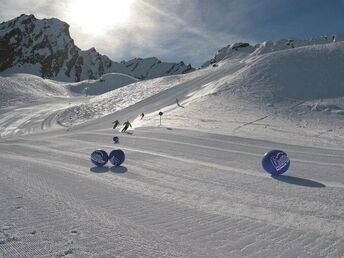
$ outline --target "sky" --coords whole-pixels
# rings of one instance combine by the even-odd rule
[[[84,50],[94,47],[102,54],[106,55],[114,61],[129,60],[136,57],[157,57],[163,61],[176,62],[183,61],[197,67],[214,56],[219,49],[235,42],[247,42],[254,44],[269,40],[275,40],[292,37],[303,39],[318,36],[336,34],[344,34],[344,0],[209,0],[58,0],[0,0],[0,22],[12,19],[23,13],[28,14],[33,14],[38,18],[46,18],[55,17],[66,22],[70,25],[70,33],[77,46]]]

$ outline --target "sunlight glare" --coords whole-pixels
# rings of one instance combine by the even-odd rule
[[[82,29],[84,33],[95,35],[99,35],[104,34],[108,31],[115,26],[120,26],[128,22],[131,12],[131,8],[134,0],[71,0],[67,8],[66,14],[69,22],[78,26]]]

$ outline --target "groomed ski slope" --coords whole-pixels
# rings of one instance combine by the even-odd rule
[[[344,193],[343,174],[343,151],[280,144],[264,141],[177,129],[155,128],[142,128],[135,131],[134,135],[120,135],[120,148],[126,152],[126,161],[122,167],[95,168],[90,164],[89,155],[96,147],[109,151],[115,147],[111,142],[113,131],[107,129],[71,131],[60,133],[46,133],[0,142],[0,201],[1,205],[0,222],[0,250],[4,257],[195,257],[343,257],[344,251],[343,204],[342,197]],[[264,173],[260,166],[261,154],[272,148],[280,148],[288,152],[292,161],[291,169],[287,174],[275,179]]]
[[[45,97],[1,109],[0,172],[0,254],[5,257],[344,257],[344,207],[342,198],[344,193],[344,149],[339,143],[342,139],[340,124],[342,117],[331,109],[323,112],[308,107],[327,102],[326,107],[333,103],[340,109],[343,103],[339,93],[336,99],[292,99],[282,100],[274,97],[276,90],[273,84],[266,85],[271,94],[269,99],[262,99],[264,78],[278,81],[280,77],[264,77],[251,88],[242,86],[258,65],[276,65],[275,56],[249,56],[241,60],[224,60],[216,67],[211,67],[188,74],[135,83],[96,97],[76,96],[69,92],[63,97]],[[285,175],[274,179],[263,172],[260,164],[262,155],[270,149],[281,149],[287,152],[291,160],[291,167]],[[127,155],[123,167],[115,167],[94,168],[89,159],[90,153],[97,148],[105,149],[122,148]],[[114,119],[122,121],[129,119],[135,128],[132,135],[120,133],[111,129]],[[318,46],[304,47],[302,54],[306,56],[314,51],[325,56],[324,51],[342,46],[338,43],[322,50]],[[120,145],[114,145],[111,138],[115,135],[120,136]],[[158,111],[163,111],[162,126],[159,125]],[[176,97],[185,108],[176,106]],[[139,116],[143,111],[146,115],[142,121]],[[281,51],[277,55],[291,54]]]

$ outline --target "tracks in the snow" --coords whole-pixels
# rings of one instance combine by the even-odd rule
[[[173,130],[166,135],[162,129],[145,129],[130,136],[122,135],[119,146],[109,143],[112,138],[110,132],[66,132],[62,134],[51,133],[10,140],[0,143],[0,175],[4,186],[0,190],[0,200],[6,200],[6,207],[23,207],[18,210],[3,208],[3,221],[14,228],[9,234],[18,237],[18,241],[0,245],[6,257],[11,257],[10,252],[20,255],[24,252],[19,246],[25,246],[28,254],[42,257],[49,252],[58,255],[84,256],[93,255],[161,257],[182,256],[215,256],[219,257],[238,256],[256,257],[265,256],[294,256],[293,250],[298,250],[299,255],[305,257],[315,255],[322,250],[326,250],[326,257],[335,257],[342,254],[343,236],[342,218],[343,208],[339,194],[343,192],[343,181],[338,181],[337,186],[331,185],[333,176],[337,176],[335,168],[342,165],[339,157],[331,150],[324,150],[323,156],[320,149],[299,149],[295,146],[288,146],[292,155],[301,155],[291,172],[301,171],[308,166],[314,155],[321,165],[315,165],[313,173],[305,172],[307,176],[324,183],[326,187],[320,189],[290,184],[272,179],[262,172],[259,165],[260,153],[273,143],[261,142],[247,139],[229,138],[197,132]],[[103,148],[108,151],[119,147],[126,151],[125,173],[117,173],[109,169],[103,173],[90,172],[89,155],[94,148]],[[320,166],[329,166],[326,182],[320,175]],[[25,201],[20,204],[15,202],[15,196],[20,194]]]

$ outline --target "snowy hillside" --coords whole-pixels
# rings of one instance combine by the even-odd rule
[[[72,107],[66,110],[59,119],[63,123],[71,122],[75,125],[97,117],[109,114],[140,101],[136,106],[138,110],[134,122],[135,126],[157,126],[159,118],[156,114],[160,109],[165,112],[164,126],[193,129],[245,136],[261,137],[280,141],[297,143],[300,139],[292,137],[296,135],[302,135],[304,144],[312,145],[316,144],[323,145],[324,141],[330,144],[343,139],[344,88],[341,69],[344,65],[344,42],[305,46],[297,48],[275,51],[265,54],[252,53],[240,59],[226,59],[218,63],[217,67],[204,68],[187,75],[175,77],[167,77],[163,80],[150,81],[134,84],[130,87],[120,89],[92,99],[87,103]],[[138,116],[143,111],[147,118],[141,121]],[[160,100],[151,104],[151,95]],[[182,105],[186,108],[181,108],[176,105],[176,97]],[[165,102],[161,96],[168,97]]]
[[[114,62],[106,56],[100,54],[93,48],[86,51],[80,50],[75,44],[69,33],[69,25],[66,23],[54,18],[50,19],[37,19],[32,15],[22,15],[14,19],[0,24],[0,71],[7,74],[12,73],[28,73],[47,78],[63,81],[79,81],[89,79],[99,79],[104,73],[123,73],[141,79],[148,79],[163,76],[190,72],[194,70],[190,65],[186,65],[182,62],[178,63],[172,63],[162,62],[158,59],[154,57],[150,58],[136,58],[129,61]]]
[[[105,74],[101,76],[99,80],[91,80],[83,81],[76,83],[66,84],[67,88],[72,92],[81,94],[90,95],[99,95],[113,90],[121,87],[138,81],[138,79],[124,74],[116,73],[108,73],[110,74]]]
[[[0,77],[0,108],[4,108],[10,106],[22,104],[28,104],[41,101],[48,98],[55,97],[60,98],[69,96],[69,92],[66,88],[62,87],[57,83],[52,81],[46,80],[34,75],[22,74],[17,74],[7,77]]]
[[[270,41],[266,41],[260,44],[253,46],[248,43],[244,43],[240,42],[231,44],[219,50],[215,56],[211,59],[205,62],[201,67],[206,67],[212,64],[215,66],[214,64],[220,61],[225,59],[229,59],[242,58],[253,53],[256,55],[268,53],[283,50],[291,49],[305,46],[318,45],[339,42],[344,41],[344,35],[328,35],[330,36],[325,36],[303,40],[291,38],[289,39],[282,39],[276,42]]]
[[[28,75],[0,77],[1,87],[8,95],[2,95],[1,103],[9,99],[0,109],[0,256],[57,257],[311,257],[344,257],[344,207],[342,199],[344,192],[343,160],[344,78],[342,71],[344,57],[344,42],[339,41],[282,48],[264,52],[262,45],[254,47],[243,45],[228,55],[222,50],[215,66],[211,65],[184,75],[175,75],[141,81],[119,74],[106,74],[99,80],[84,81],[79,83],[62,83]],[[287,152],[291,160],[290,169],[281,176],[271,177],[261,168],[261,159],[265,152],[272,149],[281,149]],[[118,148],[125,152],[126,160],[122,166],[114,167],[109,163],[103,168],[94,167],[89,159],[92,151],[99,148],[108,151]],[[119,133],[123,122],[129,120],[132,124],[131,134]],[[120,121],[120,127],[114,130],[111,123],[116,119]],[[34,88],[29,94],[23,92],[27,85]],[[119,136],[119,145],[112,142],[112,136]],[[127,80],[128,85],[115,84]],[[160,125],[159,111],[163,112]]]

